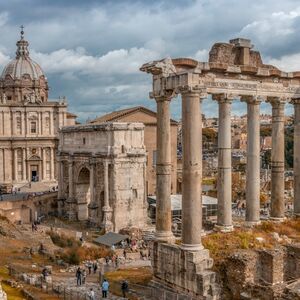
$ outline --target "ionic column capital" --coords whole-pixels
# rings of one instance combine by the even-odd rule
[[[242,98],[240,98],[242,102],[246,102],[247,104],[258,105],[264,100],[262,96],[244,95],[242,96],[240,97]]]
[[[220,103],[228,103],[230,104],[235,99],[240,97],[237,95],[225,93],[221,93],[219,94],[212,94],[212,99]]]

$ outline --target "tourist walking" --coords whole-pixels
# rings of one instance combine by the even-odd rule
[[[128,291],[128,282],[125,280],[124,280],[121,285],[122,294],[123,298],[126,298],[126,294]]]
[[[98,267],[97,263],[95,261],[93,264],[93,268],[94,274],[96,274]]]
[[[94,288],[91,288],[88,294],[88,299],[91,300],[95,300],[95,293],[93,289]]]
[[[86,271],[84,268],[82,271],[82,284],[85,284],[86,278]]]
[[[90,263],[89,261],[88,266],[89,276],[91,274],[92,266],[91,261]]]
[[[109,287],[109,283],[105,278],[102,284],[102,298],[107,298]]]
[[[82,280],[82,273],[80,267],[78,267],[76,272],[77,286],[81,285],[82,283],[81,278]]]

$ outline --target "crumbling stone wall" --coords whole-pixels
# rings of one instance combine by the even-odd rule
[[[300,293],[297,289],[300,285],[300,244],[293,244],[273,250],[245,250],[237,252],[226,259],[223,265],[224,273],[222,277],[224,293],[223,299],[246,299],[250,300],[257,299],[261,300],[292,299],[300,299]]]

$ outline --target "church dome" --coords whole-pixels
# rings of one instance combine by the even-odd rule
[[[49,91],[47,80],[40,66],[30,58],[28,49],[29,43],[24,38],[23,26],[21,26],[21,38],[16,44],[17,46],[16,57],[6,65],[0,77],[0,103],[5,104],[16,103],[16,102],[24,104],[40,104],[48,101],[48,89]]]
[[[30,58],[29,53],[28,47],[29,43],[25,40],[23,34],[21,34],[21,39],[17,43],[16,58],[7,64],[2,73],[1,79],[5,79],[9,75],[13,80],[17,79],[21,79],[25,75],[29,75],[32,80],[36,80],[45,75],[44,74],[39,64],[35,62]]]

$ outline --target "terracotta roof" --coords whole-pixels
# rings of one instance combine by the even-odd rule
[[[75,118],[73,117],[77,118],[77,115],[69,112],[67,112],[67,118]]]
[[[139,111],[154,117],[157,118],[157,113],[145,107],[141,106],[135,106],[137,107],[133,107],[117,111],[114,111],[112,112],[97,118],[89,122],[92,123],[103,123],[107,122],[118,121],[123,117],[134,113]],[[179,123],[171,118],[171,123],[172,125],[176,125]],[[142,123],[146,123],[148,122],[144,122]]]

